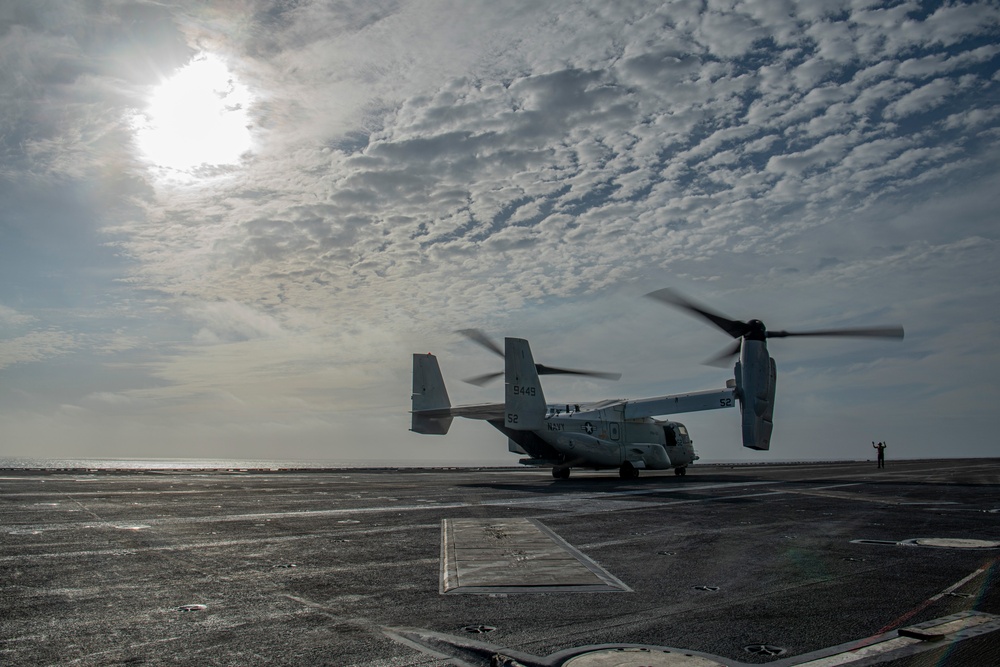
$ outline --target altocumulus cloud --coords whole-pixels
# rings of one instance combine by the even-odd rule
[[[488,363],[444,333],[470,325],[557,341],[558,363],[599,358],[627,373],[616,393],[697,389],[665,382],[718,383],[720,376],[693,368],[711,350],[694,323],[638,303],[638,294],[666,285],[684,286],[738,317],[764,316],[787,328],[888,320],[907,324],[906,346],[837,343],[821,349],[790,345],[777,352],[786,383],[785,432],[813,443],[795,454],[822,456],[833,443],[886,428],[913,442],[913,452],[932,453],[934,438],[914,425],[920,416],[935,414],[973,441],[986,434],[979,396],[997,394],[987,369],[997,370],[995,272],[1000,8],[990,2],[713,2],[403,3],[101,4],[8,2],[0,12],[0,178],[8,208],[0,230],[0,351],[17,389],[36,398],[31,416],[0,411],[1,422],[26,443],[54,437],[36,424],[73,397],[48,398],[41,377],[58,377],[57,360],[71,358],[78,401],[96,412],[109,405],[139,433],[143,418],[157,422],[156,436],[135,451],[148,456],[182,437],[204,439],[207,455],[266,454],[275,443],[235,425],[275,423],[288,456],[348,456],[357,440],[373,441],[372,457],[412,458],[406,424],[409,352],[431,349],[454,358],[455,373]],[[176,169],[142,156],[132,122],[169,78],[195,58],[226,64],[216,91],[245,90],[237,115],[249,124],[251,148],[236,161]],[[736,428],[723,416],[705,424],[710,453],[733,452]],[[847,433],[828,434],[827,422],[845,400],[855,416]],[[444,443],[432,455],[458,459],[461,450]],[[570,387],[597,397],[610,390],[586,383]],[[798,403],[804,392],[824,399]]]

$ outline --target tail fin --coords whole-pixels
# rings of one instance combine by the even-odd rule
[[[433,354],[413,354],[413,370],[411,430],[417,433],[443,435],[448,432],[453,419],[449,412],[451,405],[437,359]]]
[[[546,411],[546,404],[539,380],[538,373],[527,341],[523,339],[505,338],[505,426],[513,430],[538,430],[544,428],[544,419]]]

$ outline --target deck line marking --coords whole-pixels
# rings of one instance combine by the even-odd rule
[[[999,559],[996,559],[984,565],[978,569],[942,591],[932,596],[911,610],[885,626],[875,634],[879,635],[883,634],[898,627],[918,613],[950,593],[956,590],[973,579],[990,569]]]
[[[901,625],[918,613],[942,598],[985,572],[995,565],[1000,559],[995,559],[940,592],[934,595],[879,630],[873,636],[860,640],[845,652],[810,662],[804,663],[796,667],[829,667],[846,664],[873,655],[865,652],[868,648],[880,648],[875,655],[908,645],[899,643],[892,645],[887,641],[885,635]],[[828,661],[841,656],[851,657],[850,662],[832,662]],[[899,637],[896,639],[909,639],[911,644],[922,640],[904,637]]]

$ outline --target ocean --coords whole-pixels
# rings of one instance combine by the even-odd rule
[[[380,469],[403,468],[472,468],[495,467],[519,467],[515,461],[502,462],[464,461],[453,462],[418,460],[380,461],[364,460],[330,460],[182,459],[133,458],[129,459],[98,458],[80,459],[9,457],[0,459],[0,470],[243,470],[279,470],[375,468]]]

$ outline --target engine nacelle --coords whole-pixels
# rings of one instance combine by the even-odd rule
[[[766,345],[763,341],[744,339],[741,348],[740,361],[736,363],[735,374],[741,411],[742,423],[743,446],[757,450],[768,450],[773,426],[773,414],[776,384],[776,367],[774,361],[768,354]]]

